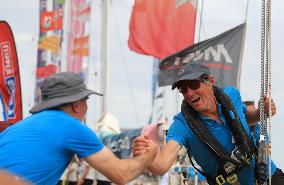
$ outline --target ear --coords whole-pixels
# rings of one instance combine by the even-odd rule
[[[75,102],[70,103],[72,104],[72,110],[76,113],[78,113],[79,109],[79,105],[77,101]]]
[[[215,79],[214,79],[213,75],[209,75],[208,82],[209,80],[209,83],[213,85],[215,83]]]

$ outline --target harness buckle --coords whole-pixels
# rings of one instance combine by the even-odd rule
[[[238,177],[237,174],[233,173],[235,174],[233,174],[229,176],[225,179],[223,176],[224,175],[219,175],[215,178],[216,182],[218,185],[222,185],[226,183],[227,182],[233,185],[239,185]]]
[[[226,181],[222,175],[220,175],[215,178],[215,179],[218,185],[222,185],[226,183]]]
[[[228,176],[226,180],[227,180],[228,183],[233,184],[238,182],[238,178],[237,174],[233,174],[229,176]]]
[[[252,156],[248,158],[240,151],[239,147],[234,147],[236,148],[232,151],[231,156],[231,158],[242,164],[246,164],[244,165],[249,166],[250,164],[250,162],[253,157],[254,156]]]

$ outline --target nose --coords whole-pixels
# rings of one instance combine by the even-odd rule
[[[186,97],[190,97],[192,94],[193,96],[194,90],[190,89],[192,88],[186,87],[186,92],[183,93],[184,98],[186,95]]]

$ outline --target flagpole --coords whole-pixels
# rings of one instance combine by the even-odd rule
[[[247,22],[248,8],[249,4],[249,0],[247,0],[246,10],[245,14],[244,23],[245,23],[244,28],[242,40],[242,45],[240,53],[240,57],[239,66],[237,74],[237,78],[236,87],[237,88],[240,90],[240,81],[242,66],[243,60],[244,54],[243,56],[245,46],[246,36]]]
[[[64,17],[63,22],[64,20],[63,27],[63,39],[61,53],[61,63],[60,70],[63,71],[67,71],[67,62],[68,48],[67,50],[68,34],[69,30],[68,26],[70,23],[71,12],[70,9],[70,3],[69,1],[65,1],[64,12]]]
[[[249,4],[249,0],[247,0],[246,11],[244,21],[245,19],[245,23],[247,21],[248,9]]]
[[[109,93],[109,27],[110,7],[110,1],[108,0],[102,0],[102,54],[102,59],[101,78],[101,88],[104,96],[101,104],[101,115],[109,111],[109,98],[110,100]]]
[[[203,10],[204,0],[201,0],[201,4],[200,17],[199,26],[198,30],[199,28],[198,35],[198,42],[200,42],[201,34],[201,28],[203,24]],[[198,9],[197,10],[198,12]]]

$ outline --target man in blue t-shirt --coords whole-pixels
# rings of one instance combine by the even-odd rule
[[[248,124],[259,121],[259,109],[253,110],[246,109],[246,107],[242,101],[239,91],[235,88],[231,86],[221,89],[214,86],[214,79],[207,67],[198,63],[191,62],[187,64],[179,71],[179,75],[175,83],[173,84],[172,89],[177,88],[184,98],[182,106],[182,111],[175,116],[167,134],[167,143],[162,150],[157,155],[155,159],[148,168],[152,173],[161,175],[168,171],[177,158],[178,152],[182,146],[185,146],[198,164],[206,176],[209,184],[230,184],[253,185],[255,182],[255,166],[256,162],[254,152],[255,139],[251,139],[252,135],[249,129]],[[282,171],[276,167],[273,161],[271,166],[272,182],[273,185],[280,184],[284,184],[284,175]],[[134,156],[142,155],[144,143],[148,141],[148,137],[141,137],[134,139],[132,151]],[[273,116],[276,112],[276,107],[272,100],[271,109]],[[265,98],[264,105],[267,114],[268,108],[269,100]],[[214,146],[222,145],[218,148]],[[229,105],[232,109],[228,109]]]
[[[62,72],[45,79],[40,86],[41,91],[42,101],[33,107],[30,111],[33,115],[8,128],[0,134],[0,170],[4,170],[10,173],[34,184],[47,185],[52,185],[56,184],[58,180],[75,154],[80,158],[83,158],[91,166],[99,171],[116,184],[124,184],[143,172],[144,168],[152,162],[157,152],[157,147],[151,142],[147,142],[147,152],[141,156],[123,160],[119,159],[106,147],[102,143],[94,132],[82,123],[87,110],[87,100],[89,95],[93,94],[102,95],[94,91],[87,89],[82,78],[77,74],[70,72]]]

